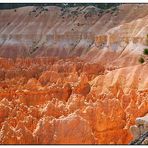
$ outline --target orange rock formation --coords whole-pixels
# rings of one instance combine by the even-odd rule
[[[1,90],[0,97],[0,124],[1,122],[0,141],[1,144],[10,144],[14,143],[25,144],[32,144],[36,143],[41,144],[59,144],[63,143],[68,144],[76,143],[93,144],[119,144],[128,143],[132,138],[128,128],[133,125],[136,117],[145,115],[148,110],[148,104],[147,100],[148,94],[146,89],[148,85],[143,73],[147,74],[148,70],[147,65],[138,65],[132,70],[127,70],[132,68],[123,68],[111,71],[106,74],[102,65],[89,63],[89,69],[85,68],[86,62],[78,59],[71,59],[37,58],[31,59],[17,59],[16,61],[6,62],[3,66],[3,71],[5,75],[4,79],[1,81],[0,90]],[[33,70],[33,64],[36,69],[32,71],[29,70],[31,66]],[[11,70],[20,72],[16,73],[10,73]],[[3,62],[7,59],[1,59],[1,66]],[[136,73],[135,71],[139,71],[141,73]]]
[[[141,64],[137,62],[139,57],[146,45],[147,24],[148,12],[147,5],[120,5],[118,11],[113,12],[117,15],[112,15],[111,12],[105,12],[101,14],[93,7],[87,7],[75,12],[85,12],[79,14],[75,19],[68,16],[75,8],[68,10],[64,13],[63,20],[60,14],[62,13],[59,7],[49,7],[50,16],[46,11],[40,11],[34,7],[26,7],[17,9],[17,11],[11,10],[3,10],[0,14],[0,30],[1,28],[0,40],[3,41],[0,48],[0,143],[3,144],[128,144],[133,138],[129,128],[135,124],[135,119],[148,114],[148,67],[147,63]],[[88,11],[92,12],[92,8],[95,13],[89,18],[91,23],[87,25],[87,20],[82,20],[83,16]],[[76,33],[71,30],[74,26]],[[77,23],[79,23],[80,29],[77,28]],[[105,22],[111,17],[111,21]],[[98,35],[94,38],[95,34],[100,34]],[[32,10],[36,9],[36,13]],[[90,31],[93,35],[89,35]],[[10,12],[13,12],[10,16]]]

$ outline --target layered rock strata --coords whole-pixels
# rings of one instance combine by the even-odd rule
[[[102,10],[92,6],[84,7],[78,7],[63,9],[59,7],[52,6],[46,7],[25,7],[16,9],[6,10],[0,10],[0,56],[9,58],[24,57],[35,57],[56,56],[63,57],[78,56],[82,56],[86,54],[90,50],[93,45],[95,36],[99,34],[104,34],[110,29],[117,26],[145,17],[148,13],[147,4],[122,4],[116,8],[112,8],[108,10]]]
[[[129,144],[133,137],[129,130],[131,126],[135,125],[135,118],[145,116],[148,112],[148,76],[147,78],[148,68],[147,63],[139,64],[138,59],[143,53],[143,49],[148,47],[146,43],[148,27],[147,29],[147,5],[121,5],[115,13],[111,11],[102,13],[97,9],[93,7],[82,8],[72,8],[66,11],[56,7],[50,7],[44,11],[39,8],[29,7],[20,8],[16,10],[5,10],[0,13],[0,37],[1,41],[0,52],[1,57],[0,60],[0,143],[3,144]],[[136,126],[135,131],[138,131]],[[97,33],[98,35],[94,38]]]

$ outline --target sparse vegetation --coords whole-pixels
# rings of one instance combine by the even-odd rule
[[[110,8],[114,10],[115,10],[118,5],[120,5],[120,3],[33,3],[35,4],[31,3],[1,3],[0,8],[1,9],[11,9],[27,6],[43,6],[41,7],[48,6],[58,6],[62,8],[63,9],[71,7],[87,6],[94,6],[101,9],[110,9]],[[48,11],[47,9],[46,11]]]
[[[145,61],[143,57],[140,57],[139,60],[140,63],[144,63]]]
[[[143,52],[144,55],[148,55],[148,48],[145,48]]]
[[[140,64],[141,63],[148,62],[148,48],[145,48],[143,51],[143,56],[142,54],[140,58],[139,59]],[[148,33],[146,36],[146,44],[148,47]]]

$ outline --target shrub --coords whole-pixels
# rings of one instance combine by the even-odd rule
[[[139,60],[140,63],[144,63],[145,61],[143,57],[140,57]]]
[[[144,48],[143,54],[148,55],[148,48],[146,48],[145,50]]]

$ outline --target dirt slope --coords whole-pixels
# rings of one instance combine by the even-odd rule
[[[0,52],[0,56],[5,57],[20,57],[49,56],[58,56],[62,57],[73,56],[79,56],[84,54],[89,50],[91,46],[94,42],[95,35],[102,33],[104,33],[110,29],[121,24],[132,21],[145,16],[148,15],[147,4],[134,4],[136,5],[128,4],[123,4],[118,8],[114,10],[109,10],[103,11],[99,9],[92,6],[86,7],[79,7],[64,9],[57,7],[52,6],[43,8],[44,7],[27,7],[9,10],[0,10],[0,45],[1,49]]]

